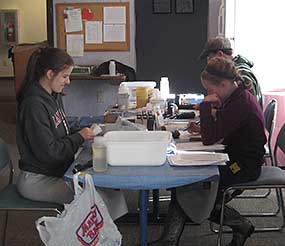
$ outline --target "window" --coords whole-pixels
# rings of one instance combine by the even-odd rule
[[[262,88],[262,92],[278,89],[285,89],[284,63],[285,51],[284,45],[285,43],[285,33],[284,29],[285,17],[284,13],[285,5],[285,0],[273,0],[269,1],[263,0],[226,0],[226,17],[225,36],[231,39],[235,53],[242,55],[255,63],[253,69]]]

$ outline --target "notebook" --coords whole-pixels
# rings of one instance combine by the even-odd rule
[[[186,151],[177,151],[177,154],[173,156],[168,157],[170,165],[175,166],[194,166],[215,165],[225,165],[225,162],[230,160],[227,154],[223,153],[217,153],[201,151],[190,151],[192,152]]]
[[[221,151],[225,149],[225,145],[219,144],[207,145],[203,145],[203,143],[201,142],[183,142],[181,143],[177,143],[176,146],[177,150],[195,151]]]

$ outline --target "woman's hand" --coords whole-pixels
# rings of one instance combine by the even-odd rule
[[[190,134],[195,135],[199,135],[201,131],[200,124],[195,122],[189,122],[188,124],[188,128],[187,130]]]
[[[200,103],[198,103],[194,105],[193,108],[195,110],[199,110],[200,106]]]
[[[218,108],[222,106],[222,102],[220,98],[219,98],[217,94],[211,94],[207,95],[204,99],[204,102],[211,102],[214,107]]]
[[[93,140],[95,136],[95,135],[92,130],[91,128],[86,127],[82,129],[79,131],[79,133],[84,139],[85,140]]]

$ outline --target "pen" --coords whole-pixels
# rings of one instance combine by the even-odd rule
[[[186,131],[190,129],[190,126],[183,128],[182,131]]]
[[[193,124],[199,125],[200,124],[200,120],[199,120],[195,122],[192,122],[189,124],[190,125],[182,129],[182,131],[186,131],[190,129],[192,127],[192,123]]]

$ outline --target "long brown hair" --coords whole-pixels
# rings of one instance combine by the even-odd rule
[[[57,74],[66,68],[75,65],[72,59],[65,51],[58,48],[47,47],[43,48],[40,48],[33,52],[29,59],[28,64],[26,69],[26,73],[25,77],[18,94],[17,95],[17,100],[20,104],[26,93],[32,84],[38,83],[40,79],[44,76],[48,70],[52,70],[55,74]]]

